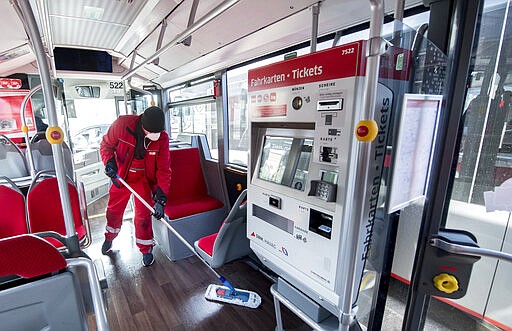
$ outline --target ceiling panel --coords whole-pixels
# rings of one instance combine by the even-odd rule
[[[51,24],[54,46],[81,47],[86,47],[110,50],[119,40],[127,29],[127,27],[122,25],[114,25],[103,22],[98,22],[87,20],[71,20],[64,18],[52,16],[51,19]]]
[[[52,16],[62,16],[70,18],[68,19],[81,18],[92,19],[105,22],[109,22],[128,25],[134,20],[138,13],[148,0],[138,0],[134,1],[122,0],[71,0],[53,0],[48,1],[49,15]]]
[[[83,47],[89,47],[109,50],[113,50],[125,34],[128,31],[136,27],[129,28],[136,21],[140,13],[148,14],[159,0],[74,0],[46,0],[48,5],[48,11],[51,24],[52,39],[54,46]],[[151,8],[147,9],[148,3],[151,3]]]
[[[130,28],[119,42],[113,49],[118,52],[127,56],[157,27],[166,16],[184,1],[182,0],[148,0],[145,7],[141,11],[136,19]]]

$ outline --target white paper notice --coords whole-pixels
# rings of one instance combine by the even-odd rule
[[[442,102],[442,96],[436,95],[427,95],[405,94],[404,98],[397,142],[393,148],[394,157],[391,193],[389,199],[390,213],[402,208],[424,195],[431,161],[431,157],[437,123],[437,118]]]
[[[500,211],[505,211],[512,212],[512,178],[506,181],[499,186],[495,188],[494,192],[490,191],[484,192],[484,200],[487,212]]]

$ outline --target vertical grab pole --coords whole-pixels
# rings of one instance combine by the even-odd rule
[[[49,70],[40,35],[29,0],[17,0],[25,21],[28,35],[33,45],[35,55],[40,74],[43,91],[45,106],[48,112],[49,126],[46,132],[47,139],[51,143],[55,167],[66,230],[67,244],[70,256],[80,251],[76,230],[74,225],[64,163],[64,159],[62,145],[64,135],[62,131],[58,126],[58,122]]]
[[[35,165],[32,153],[32,149],[28,132],[28,128],[26,124],[26,117],[25,112],[28,101],[32,96],[34,94],[41,89],[41,85],[37,85],[37,86],[30,90],[30,91],[24,98],[21,105],[20,111],[22,123],[22,130],[25,134],[26,145],[30,168],[30,174],[33,180],[36,174],[35,171]],[[36,126],[36,123],[33,124]]]
[[[358,178],[363,181],[356,186],[354,190],[352,210],[349,215],[349,230],[343,236],[343,252],[347,267],[346,270],[346,278],[344,284],[343,294],[340,299],[341,305],[339,330],[346,330],[348,331],[355,317],[352,311],[353,300],[355,296],[354,289],[355,282],[357,258],[356,254],[359,246],[359,232],[366,215],[365,211],[369,210],[368,203],[367,191],[371,161],[371,142],[359,142],[355,144],[356,159],[357,165],[354,178]],[[371,10],[369,39],[367,44],[366,57],[366,75],[364,85],[364,96],[360,115],[362,120],[372,120],[375,115],[375,107],[378,82],[380,59],[380,55],[382,52],[382,41],[381,34],[384,17],[384,0],[370,0],[370,6]]]
[[[316,51],[317,47],[318,29],[319,19],[320,3],[317,3],[312,6],[312,23],[311,42],[310,53],[312,53]]]

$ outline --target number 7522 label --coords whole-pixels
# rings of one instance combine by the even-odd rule
[[[345,55],[354,53],[355,49],[356,48],[353,47],[349,48],[340,50],[342,51],[342,55]]]

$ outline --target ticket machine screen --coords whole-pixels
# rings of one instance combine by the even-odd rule
[[[273,136],[266,136],[261,153],[261,159],[258,174],[258,178],[263,180],[290,187],[304,192],[308,174],[309,165],[313,148],[313,139]]]

